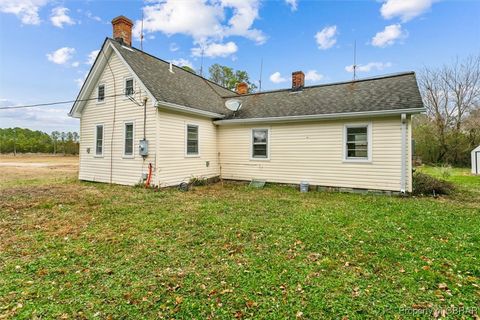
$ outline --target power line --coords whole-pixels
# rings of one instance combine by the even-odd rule
[[[45,103],[36,104],[28,105],[10,106],[6,106],[0,107],[0,110],[10,109],[29,108],[47,106],[64,104],[85,101],[97,100],[99,98],[95,97],[97,98],[79,99],[75,100],[61,101]],[[123,96],[125,94],[117,94],[119,95],[114,95],[106,96],[103,98],[107,98],[119,96]]]

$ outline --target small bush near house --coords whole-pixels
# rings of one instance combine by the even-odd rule
[[[416,172],[413,176],[413,194],[418,195],[438,195],[442,194],[447,195],[452,193],[454,189],[453,184],[447,181],[435,178],[429,175],[420,172]]]

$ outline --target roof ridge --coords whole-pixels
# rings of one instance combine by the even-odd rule
[[[391,78],[408,75],[415,75],[415,71],[407,71],[401,72],[388,74],[377,76],[369,77],[356,80],[334,82],[315,85],[309,86],[304,86],[303,89],[309,89],[314,88],[331,86],[349,84],[361,82],[371,81],[384,79]],[[278,89],[259,92],[243,94],[240,97],[249,96],[263,94],[274,93],[287,91],[291,91],[291,88],[281,88],[283,89]],[[238,95],[234,95],[230,96],[226,96],[222,98],[228,99],[231,98],[238,97]]]
[[[208,82],[221,88],[229,91],[234,94],[236,93],[232,90],[220,85],[217,83],[197,74],[184,69],[181,67],[175,64],[158,57],[139,49],[132,46],[129,47],[129,48],[151,57],[167,64],[171,64],[180,70],[184,71],[182,72],[187,72],[192,75],[196,76],[203,80]],[[119,42],[109,37],[106,38],[122,46],[122,44],[118,43]],[[222,96],[218,93],[217,93],[219,96],[223,98],[225,96]]]

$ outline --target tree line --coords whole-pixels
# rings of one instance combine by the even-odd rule
[[[442,66],[438,68],[426,68],[419,74],[419,86],[427,114],[414,117],[413,125],[416,155],[425,163],[436,164],[444,164],[456,166],[470,166],[470,151],[480,144],[480,55],[475,55],[462,60],[457,59],[451,64]]]
[[[8,128],[4,129],[0,128],[0,154],[11,153],[15,154],[20,153],[45,153],[69,155],[76,155],[79,151],[79,134],[76,132],[64,132],[54,131],[50,134],[40,131],[36,131],[24,128]]]

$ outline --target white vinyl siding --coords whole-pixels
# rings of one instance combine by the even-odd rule
[[[134,157],[124,157],[124,149],[125,139],[124,128],[126,122],[134,122],[134,137],[143,135],[143,108],[120,96],[105,99],[104,103],[97,103],[97,90],[98,84],[105,84],[105,88],[112,88],[108,95],[124,95],[123,81],[127,78],[133,78],[133,75],[120,58],[114,54],[108,61],[115,76],[116,91],[115,93],[112,75],[107,66],[101,73],[89,96],[92,100],[87,102],[83,111],[80,121],[80,158],[79,179],[88,181],[107,182],[128,185],[134,185],[140,181],[143,173],[147,173],[149,162],[155,167],[157,112],[151,99],[147,102],[146,135],[149,145],[149,155],[144,159],[134,155],[138,152],[134,141],[133,153]],[[95,156],[95,128],[97,124],[104,124],[103,157]],[[137,101],[143,101],[145,94],[138,81],[134,81],[134,93],[133,98]],[[152,181],[156,181],[158,171],[154,170]],[[115,108],[115,123],[113,115]],[[89,154],[87,149],[92,149]]]
[[[177,185],[182,182],[188,182],[192,177],[203,178],[215,177],[220,175],[220,170],[218,162],[219,156],[217,146],[217,128],[213,123],[211,119],[164,110],[160,109],[158,117],[158,151],[157,155],[158,161],[159,185],[163,187]],[[194,124],[198,126],[199,152],[198,156],[186,156],[187,124]]]
[[[399,191],[401,178],[401,121],[399,117],[364,119],[344,121],[337,120],[274,124],[269,125],[269,161],[251,161],[250,157],[251,141],[251,131],[256,126],[242,125],[223,125],[218,127],[218,146],[220,154],[222,178],[228,179],[241,180],[259,179],[273,182],[298,184],[302,181],[308,181],[311,185],[386,190]],[[363,125],[369,123],[371,134],[371,158],[369,162],[361,161],[345,161],[344,146],[344,129],[346,124],[352,125],[356,124]],[[408,191],[411,191],[411,162],[408,161],[407,171],[409,175]]]

